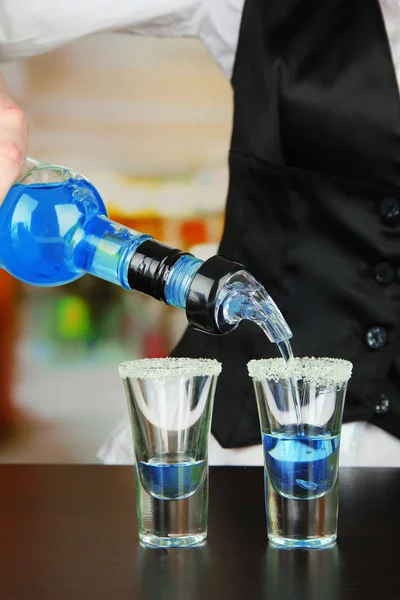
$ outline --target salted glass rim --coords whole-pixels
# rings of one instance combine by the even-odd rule
[[[250,377],[255,381],[261,381],[265,380],[278,382],[293,377],[306,383],[310,384],[327,386],[334,385],[342,385],[348,382],[351,376],[353,367],[351,362],[345,359],[322,357],[324,358],[306,357],[296,357],[286,364],[284,360],[279,358],[251,360],[247,365]]]
[[[199,358],[195,359],[191,358],[177,358],[167,357],[169,358],[141,359],[122,362],[119,366],[119,375],[124,379],[132,378],[145,379],[164,379],[187,378],[199,376],[217,376],[221,372],[222,366],[220,362],[214,359],[209,359]]]

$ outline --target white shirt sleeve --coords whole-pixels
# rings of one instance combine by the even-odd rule
[[[0,0],[0,61],[14,60],[46,52],[86,35],[108,30],[119,30],[157,36],[161,35],[191,37],[199,37],[200,24],[204,0]]]
[[[202,17],[200,23],[199,36],[227,78],[231,78],[237,49],[240,27],[245,0],[203,0],[203,6]]]
[[[187,37],[196,37],[201,39],[226,76],[230,79],[234,61],[244,0],[0,0],[0,63],[47,52],[81,37],[103,31],[112,30],[152,36]]]

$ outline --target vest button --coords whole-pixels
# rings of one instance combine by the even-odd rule
[[[388,398],[385,394],[381,394],[380,397],[379,402],[376,404],[375,409],[375,414],[379,416],[383,416],[383,415],[387,414],[390,408],[390,402]]]
[[[384,347],[387,341],[387,333],[385,329],[379,326],[376,326],[369,329],[366,333],[366,342],[369,348],[375,350],[380,349]]]
[[[399,224],[400,220],[400,202],[397,198],[388,197],[383,199],[379,206],[379,212],[382,220],[386,225],[394,227]]]
[[[375,267],[374,271],[375,279],[379,284],[384,285],[388,285],[394,281],[396,275],[394,267],[388,263],[382,262],[383,263],[378,263]]]

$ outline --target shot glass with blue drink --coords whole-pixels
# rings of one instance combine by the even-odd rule
[[[160,359],[145,359],[122,363],[118,369],[124,383],[130,418],[136,466],[136,494],[139,540],[146,545],[156,547],[185,547],[197,545],[204,541],[207,535],[208,489],[208,450],[212,411],[216,384],[222,365],[216,360],[176,358]]]
[[[286,365],[282,359],[252,360],[248,365],[249,374],[253,379],[259,414],[264,454],[265,488],[268,537],[273,544],[284,547],[318,548],[333,545],[337,539],[339,450],[343,410],[348,381],[351,376],[352,364],[346,360],[322,358],[295,358]],[[298,387],[295,394],[293,383]]]

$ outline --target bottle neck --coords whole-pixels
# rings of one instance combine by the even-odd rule
[[[149,235],[138,232],[112,221],[102,214],[92,214],[85,218],[80,227],[75,230],[70,246],[73,250],[73,259],[75,268],[130,290],[128,278],[129,264],[138,247],[146,240],[151,239]]]
[[[128,283],[130,289],[138,291],[176,307],[186,308],[186,300],[192,280],[203,262],[190,254],[168,246],[151,238],[141,243],[130,256],[128,271]]]

